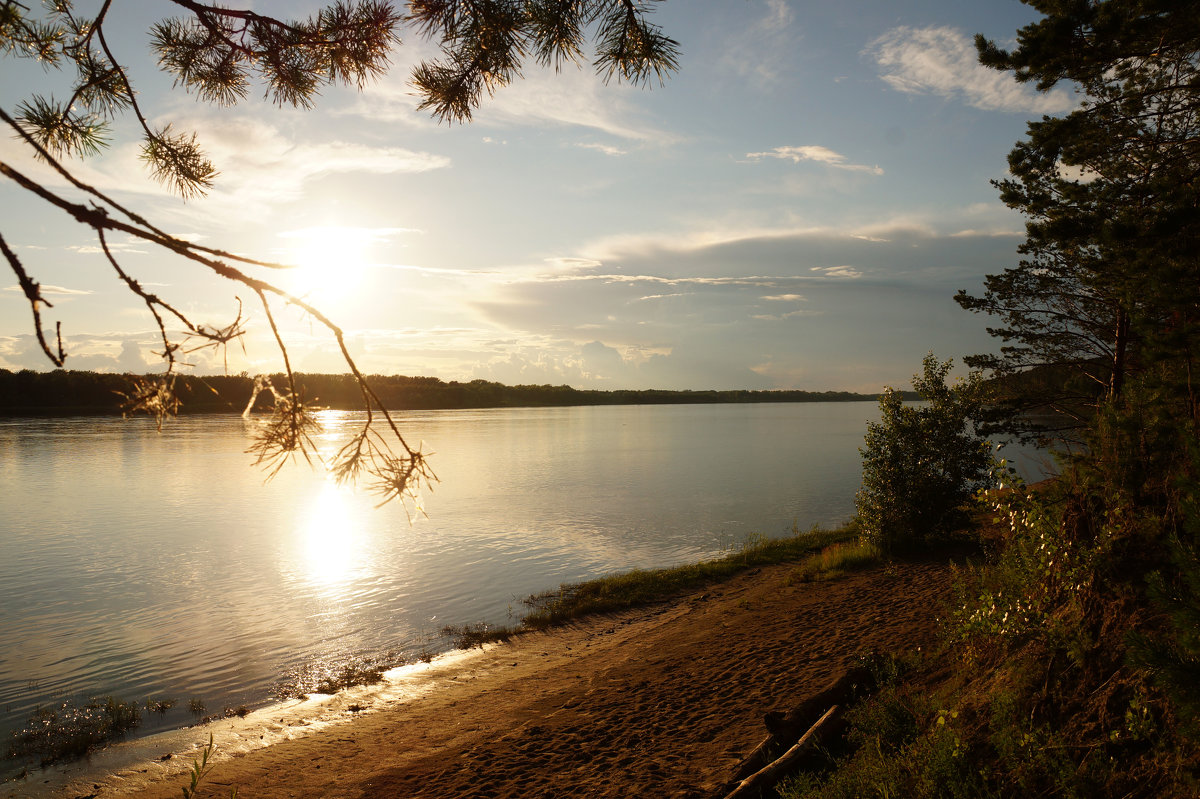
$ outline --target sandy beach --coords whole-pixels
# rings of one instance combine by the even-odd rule
[[[340,699],[345,721],[304,732],[305,718],[292,719],[297,728],[270,746],[224,748],[204,784],[203,796],[227,796],[232,785],[244,799],[283,797],[709,797],[719,792],[741,760],[765,737],[764,712],[788,709],[822,688],[861,652],[914,648],[931,641],[948,590],[949,568],[937,562],[875,568],[826,582],[792,583],[788,564],[755,570],[680,599],[624,615],[598,617],[547,633],[530,633],[457,663],[435,664],[421,676],[422,689],[400,698]],[[91,796],[179,797],[195,748],[178,751],[153,766],[130,769],[62,795]],[[209,726],[186,731],[192,746],[207,741]],[[220,737],[224,721],[210,726]]]

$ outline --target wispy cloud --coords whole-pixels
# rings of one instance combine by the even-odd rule
[[[750,318],[761,321],[777,321],[801,317],[820,315],[822,312],[810,310],[796,310],[780,314],[752,314]]]
[[[318,237],[337,236],[350,236],[375,242],[382,242],[387,241],[396,235],[421,232],[415,228],[395,227],[368,228],[345,226],[315,226],[301,229],[280,232],[276,235],[281,238],[307,240]]]
[[[850,163],[845,156],[830,149],[819,145],[802,145],[798,146],[780,146],[766,152],[747,153],[746,158],[756,161],[768,158],[787,160],[797,163],[804,161],[811,161],[842,170],[864,172],[876,175],[884,175],[884,170],[878,166],[874,166]]]
[[[779,295],[773,295],[763,296],[762,299],[768,301],[788,302],[795,301],[801,301],[805,300],[805,296],[798,294],[781,294]]]
[[[177,119],[182,128],[197,130],[199,140],[220,171],[215,187],[203,201],[183,206],[173,202],[165,204],[159,214],[169,214],[170,224],[180,228],[199,219],[242,224],[265,221],[280,206],[306,198],[313,182],[326,176],[347,174],[377,176],[420,173],[449,167],[452,161],[443,155],[391,146],[376,146],[343,139],[308,139],[249,116],[226,118],[201,117]],[[102,168],[113,175],[112,181],[130,181],[119,177],[120,171],[141,176],[142,169],[130,166],[133,155],[118,163],[105,163]],[[133,190],[169,197],[169,190],[145,181]]]
[[[745,28],[731,33],[728,41],[722,49],[720,64],[725,71],[763,87],[770,87],[782,79],[784,70],[796,48],[795,32],[792,28],[793,14],[787,0],[766,0],[764,13],[754,17],[746,14],[750,21]]]
[[[450,167],[451,161],[445,156],[392,146],[379,147],[346,140],[312,141],[285,133],[278,127],[252,117],[195,113],[172,120],[182,130],[196,130],[198,141],[220,172],[208,197],[183,207],[169,189],[151,178],[138,156],[138,145],[130,141],[110,149],[97,158],[68,164],[79,179],[106,192],[124,192],[164,200],[157,214],[172,214],[168,221],[189,240],[197,240],[176,217],[189,220],[198,215],[242,222],[265,214],[270,208],[302,197],[310,181],[333,174],[362,173],[376,175],[423,172]],[[0,139],[0,158],[11,158],[31,177],[59,190],[66,181],[46,165],[30,160],[19,143]]]
[[[44,295],[66,296],[83,295],[89,295],[95,293],[89,290],[78,290],[54,285],[40,284],[39,286],[40,292]],[[4,290],[10,292],[24,292],[21,287],[15,285],[6,287]]]
[[[898,91],[914,94],[934,94],[950,99],[957,99],[982,110],[1053,114],[1070,110],[1076,103],[1068,92],[1058,89],[1043,94],[1019,84],[1008,74],[983,67],[979,64],[972,40],[962,32],[948,27],[917,28],[902,26],[889,31],[868,44],[864,53],[874,58],[881,70],[881,78]]]
[[[864,274],[859,270],[849,265],[840,265],[829,267],[811,267],[810,271],[815,272],[825,277],[829,277],[853,279],[861,278]]]
[[[77,253],[90,255],[104,253],[103,248],[98,245],[69,245],[66,249]],[[111,243],[109,245],[109,251],[115,253],[144,253],[148,251],[129,245],[118,245]]]
[[[528,71],[523,79],[501,89],[475,114],[478,122],[517,125],[555,124],[593,129],[623,140],[659,144],[675,143],[679,137],[645,120],[631,99],[642,95],[642,90],[625,84],[606,84],[589,69],[566,69],[557,73],[551,68],[533,68]]]
[[[713,277],[669,277],[650,275],[593,274],[593,275],[550,276],[534,278],[529,282],[545,283],[596,282],[618,284],[650,283],[671,286],[687,285],[708,286],[740,286],[773,287],[784,281],[796,279],[791,277],[769,276],[758,276],[736,277],[727,276]],[[523,279],[516,282],[524,282],[528,279]]]
[[[336,141],[297,142],[272,125],[247,117],[236,119],[202,122],[196,124],[214,160],[224,171],[219,186],[235,193],[251,186],[268,186],[271,194],[297,196],[306,181],[333,173],[358,173],[381,174],[415,173],[448,167],[451,160],[444,156],[397,147],[375,147],[354,142]]]
[[[644,120],[635,100],[643,91],[630,85],[606,84],[588,68],[560,70],[528,64],[522,78],[507,86],[499,87],[473,114],[474,125],[529,126],[550,124],[591,129],[627,141],[671,143],[679,138]],[[422,129],[434,129],[439,123],[428,112],[418,110],[419,100],[410,83],[410,67],[422,58],[438,58],[438,53],[424,45],[410,46],[404,60],[398,62],[382,80],[368,86],[348,108],[338,113],[357,116],[365,120]]]
[[[601,266],[602,262],[593,258],[571,257],[555,257],[545,259],[545,262],[558,269],[565,270],[581,270]]]
[[[627,151],[615,146],[598,143],[592,143],[582,142],[575,145],[580,148],[594,150],[608,156],[614,157],[626,155]]]

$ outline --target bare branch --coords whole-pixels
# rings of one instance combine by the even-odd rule
[[[56,347],[53,351],[46,340],[41,321],[40,306],[54,307],[41,295],[40,285],[29,276],[17,257],[0,233],[0,250],[16,275],[20,286],[28,301],[32,312],[35,331],[40,347],[55,366],[62,368],[67,356],[62,344],[61,333],[61,323],[56,324]]]

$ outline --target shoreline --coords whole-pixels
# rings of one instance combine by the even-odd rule
[[[381,683],[353,686],[331,694],[313,694],[304,699],[295,698],[272,702],[246,714],[165,730],[112,743],[79,759],[28,771],[28,779],[0,782],[0,799],[38,799],[49,797],[90,795],[103,787],[118,793],[139,785],[173,781],[181,785],[185,783],[193,760],[199,756],[211,733],[219,759],[245,754],[286,741],[295,740],[353,721],[360,713],[377,711],[380,706],[407,702],[434,690],[439,677],[470,668],[470,662],[484,655],[484,648],[442,651],[429,662],[410,663],[387,670]],[[349,711],[354,705],[365,710]]]
[[[81,775],[40,796],[176,797],[210,731],[218,738],[213,769],[204,782],[205,795],[226,796],[232,786],[246,797],[494,796],[624,796],[650,789],[655,796],[706,797],[712,795],[764,736],[763,712],[795,706],[863,652],[914,648],[932,639],[950,578],[947,564],[933,561],[879,566],[824,582],[798,582],[788,579],[796,564],[765,566],[644,609],[590,617],[547,632],[530,632],[457,658],[439,658],[418,673],[390,676],[381,691],[353,688],[326,700],[329,721],[315,721],[307,705],[284,708],[292,722],[277,720],[254,742],[243,725],[260,723],[259,710],[244,721],[226,720],[181,731],[171,749],[101,779]],[[3,786],[0,797],[32,796],[14,783]],[[33,788],[45,772],[31,772],[25,787]]]

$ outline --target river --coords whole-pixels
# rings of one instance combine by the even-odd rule
[[[621,570],[662,566],[721,555],[755,535],[775,537],[815,525],[834,526],[852,516],[865,423],[879,417],[875,403],[762,404],[592,407],[413,412],[398,417],[407,436],[424,441],[441,482],[423,494],[412,521],[398,502],[376,509],[374,496],[361,489],[340,487],[301,460],[267,482],[245,453],[256,423],[237,416],[189,416],[168,421],[159,433],[150,419],[78,418],[0,419],[0,732],[6,740],[39,707],[94,696],[174,700],[175,708],[144,720],[141,733],[191,722],[188,703],[196,699],[209,712],[261,704],[358,656],[397,661],[450,646],[439,630],[447,623],[515,621],[525,596],[554,586]],[[334,451],[362,416],[326,411],[317,445],[324,456]]]

